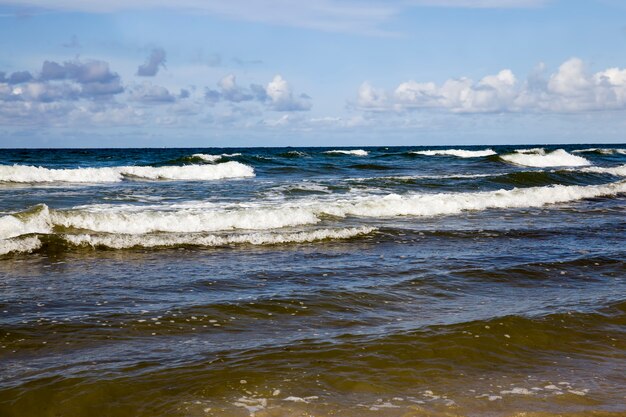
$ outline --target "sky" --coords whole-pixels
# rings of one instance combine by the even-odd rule
[[[319,0],[308,2],[293,0],[0,0],[0,147],[159,147],[441,145],[577,143],[626,143],[626,0]]]

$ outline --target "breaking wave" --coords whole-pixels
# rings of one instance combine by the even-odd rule
[[[414,154],[430,156],[453,156],[463,158],[468,158],[483,157],[487,156],[496,155],[496,152],[491,149],[479,150],[474,151],[470,150],[456,149],[444,149],[442,150],[413,151],[410,153]]]
[[[623,165],[615,167],[590,167],[584,168],[580,171],[587,172],[605,174],[613,175],[615,176],[626,177],[626,165]]]
[[[235,157],[243,155],[241,153],[227,154],[213,155],[215,154],[206,154],[198,153],[192,155],[192,158],[196,158],[203,161],[213,163],[218,161],[224,158]]]
[[[360,149],[356,150],[334,150],[326,151],[323,153],[328,154],[340,154],[358,156],[367,156],[368,152],[364,150]]]
[[[14,239],[8,239],[0,240],[0,256],[5,255],[11,253],[29,253],[34,251],[40,248],[42,244],[39,238],[35,236],[31,236],[33,237],[29,237]]]
[[[91,235],[87,234],[75,235],[66,235],[62,237],[70,243],[77,246],[105,247],[113,249],[122,249],[136,247],[150,248],[155,247],[182,246],[221,246],[237,244],[267,245],[293,243],[303,243],[334,239],[347,239],[368,234],[377,229],[370,227],[357,227],[355,228],[333,229],[325,229],[287,233],[258,233],[223,235],[200,235],[178,234],[150,235]]]
[[[534,148],[532,149],[523,149],[517,150],[513,153],[499,156],[499,158],[506,162],[518,165],[532,167],[572,166],[586,166],[591,165],[591,162],[584,158],[576,155],[572,155],[563,149],[558,149],[551,152],[547,152],[542,148]]]
[[[253,168],[238,162],[231,161],[214,165],[194,165],[154,167],[148,166],[131,166],[88,168],[56,169],[24,165],[0,165],[0,182],[23,183],[53,183],[57,182],[78,183],[102,183],[119,182],[123,180],[141,179],[146,180],[183,180],[196,181],[251,177],[255,176]]]
[[[336,220],[347,217],[372,218],[385,218],[399,216],[431,216],[459,214],[464,211],[478,211],[494,209],[540,207],[549,204],[572,202],[584,199],[610,196],[626,192],[626,180],[603,185],[571,186],[559,185],[479,192],[370,196],[364,196],[341,199],[314,198],[302,199],[293,202],[262,206],[246,205],[223,207],[198,203],[183,206],[121,207],[112,206],[107,209],[85,206],[67,210],[51,210],[44,204],[27,211],[0,217],[0,252],[31,250],[36,244],[35,240],[19,242],[14,238],[50,234],[61,235],[69,242],[76,245],[119,247],[144,246],[148,247],[181,244],[211,246],[235,243],[269,244],[337,238],[348,236],[352,233],[363,234],[365,229],[313,230],[295,233],[259,234],[255,231],[316,224],[324,220]],[[246,230],[252,234],[227,236],[197,236],[188,234],[225,232],[234,230]]]
[[[277,155],[286,158],[299,158],[308,156],[305,152],[292,150],[292,151],[283,152]]]

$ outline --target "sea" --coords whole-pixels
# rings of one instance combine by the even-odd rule
[[[0,149],[0,417],[50,417],[355,416],[626,417],[626,145],[598,145],[312,148],[84,149]]]

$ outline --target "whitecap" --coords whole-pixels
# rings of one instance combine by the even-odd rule
[[[368,152],[364,150],[360,149],[356,149],[358,150],[334,150],[326,151],[323,153],[330,154],[340,154],[356,156],[367,156]]]
[[[622,177],[626,177],[626,165],[620,165],[622,166],[610,167],[589,167],[581,169],[582,172],[587,172],[607,174]]]
[[[558,149],[551,152],[547,152],[541,148],[534,149],[528,149],[518,150],[513,153],[499,156],[504,161],[518,165],[533,167],[571,166],[584,166],[591,165],[590,161],[582,157],[575,155],[573,155],[562,149]]]
[[[620,148],[588,148],[586,149],[574,150],[573,153],[597,153],[605,155],[619,154],[626,155],[626,149]]]
[[[468,158],[483,157],[487,156],[496,155],[496,152],[491,149],[479,150],[448,149],[441,150],[414,151],[410,153],[429,156],[453,156],[463,158]]]
[[[195,181],[250,177],[254,176],[253,168],[238,162],[232,161],[214,165],[193,165],[154,167],[148,166],[126,166],[110,167],[57,169],[23,165],[0,165],[0,182],[25,183],[52,183],[56,182],[75,183],[106,183],[117,182],[127,179],[160,180],[186,180]]]
[[[237,244],[265,245],[295,243],[305,243],[333,239],[346,239],[368,234],[377,229],[370,227],[359,227],[358,228],[326,229],[287,233],[255,233],[224,235],[163,234],[141,235],[126,235],[114,234],[92,235],[88,234],[72,235],[63,235],[64,239],[73,245],[97,247],[101,246],[114,249],[120,249],[136,247],[142,247],[146,248],[157,247],[180,246],[184,245],[213,247]]]
[[[0,239],[0,255],[3,255],[11,253],[29,253],[40,248],[41,246],[41,242],[38,237],[34,236],[30,237],[14,239]]]
[[[207,154],[197,153],[192,155],[193,158],[197,158],[207,162],[216,162],[226,157],[233,157],[240,156],[243,154],[239,153],[227,154],[226,153],[218,155],[211,154]]]
[[[33,234],[46,234],[52,232],[52,222],[48,206],[42,204],[34,207],[31,209],[23,212],[1,216],[0,219],[0,239],[8,239],[24,235]]]
[[[43,205],[37,220],[12,220],[0,219],[0,223],[5,222],[3,232],[5,237],[13,237],[21,234],[46,232],[55,226],[101,233],[140,235],[163,232],[170,233],[198,233],[221,232],[232,230],[268,230],[317,224],[324,218],[358,217],[363,218],[385,218],[399,216],[431,216],[459,214],[464,211],[478,211],[494,209],[541,207],[548,204],[571,202],[626,192],[626,181],[602,185],[576,186],[557,185],[540,187],[516,188],[508,190],[457,193],[372,195],[324,198],[314,197],[283,202],[252,205],[247,204],[224,206],[200,203],[173,210],[171,205],[154,206],[150,210],[140,207],[102,208],[98,207],[67,210],[49,210]]]

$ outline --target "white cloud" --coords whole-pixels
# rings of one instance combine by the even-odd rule
[[[271,108],[278,111],[293,111],[308,110],[311,108],[311,104],[307,97],[300,96],[299,98],[294,98],[290,85],[286,82],[281,75],[275,75],[272,81],[268,83],[265,90],[268,98],[269,98]]]
[[[364,82],[359,88],[358,93],[358,97],[357,102],[358,106],[372,110],[385,110],[387,105],[388,98],[386,93],[382,90],[373,88],[368,82]]]
[[[132,88],[129,97],[130,100],[149,104],[170,103],[176,101],[176,97],[165,87],[148,83],[143,83]]]
[[[401,83],[393,92],[378,90],[367,83],[362,84],[357,92],[356,107],[364,110],[375,111],[403,111],[413,109],[436,109],[459,113],[513,112],[572,112],[626,109],[626,69],[612,68],[595,73],[588,72],[583,61],[577,58],[571,58],[565,62],[551,75],[544,77],[545,67],[542,65],[524,81],[520,82],[510,69],[505,69],[494,75],[489,75],[476,82],[468,78],[450,79],[439,86],[432,82],[417,82],[413,80]]]
[[[277,111],[296,111],[309,110],[311,107],[310,97],[305,94],[295,97],[290,85],[281,75],[277,75],[265,86],[257,84],[252,84],[247,88],[238,86],[235,74],[228,74],[220,80],[217,84],[219,88],[215,90],[208,88],[205,89],[205,99],[214,104],[221,101],[233,103],[238,103],[252,101],[263,103],[270,109]]]

